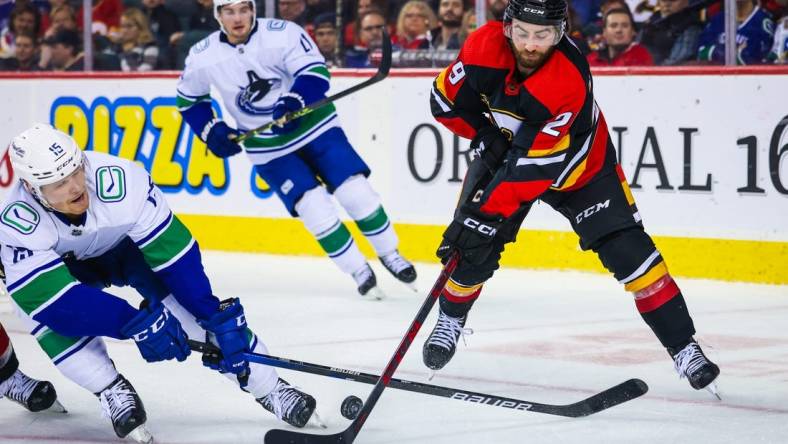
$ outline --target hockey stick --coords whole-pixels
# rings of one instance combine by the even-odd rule
[[[391,378],[389,386],[395,389],[504,408],[568,417],[581,417],[593,414],[638,397],[646,393],[649,387],[640,379],[632,379],[605,390],[581,401],[567,405],[546,404],[465,390],[422,383],[395,378]],[[381,376],[336,367],[332,367],[268,355],[255,353],[244,353],[248,361],[269,366],[374,385]],[[213,359],[219,359],[220,353],[219,349],[211,344],[189,340],[189,345],[192,350],[209,355]]]
[[[279,429],[274,429],[267,432],[264,439],[265,444],[280,444],[285,443],[308,444],[352,443],[360,431],[385,388],[391,383],[392,376],[411,344],[459,261],[459,253],[455,251],[448,260],[416,316],[413,320],[392,357],[365,401],[361,410],[358,415],[344,431],[330,435],[317,435]]]
[[[258,134],[270,130],[274,125],[282,126],[287,123],[310,113],[324,106],[382,80],[387,77],[391,67],[392,51],[391,41],[386,30],[383,28],[382,45],[382,58],[377,71],[373,76],[358,84],[292,112],[286,114],[277,120],[269,122],[257,128],[248,131],[236,138],[235,142],[240,143]]]

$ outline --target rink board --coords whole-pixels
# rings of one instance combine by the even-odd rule
[[[599,71],[595,79],[595,92],[648,232],[652,234],[674,274],[693,277],[788,284],[788,161],[788,94],[785,89],[788,69],[708,71],[695,69],[664,72],[657,70]],[[0,96],[13,105],[0,108],[0,139],[7,140],[34,121],[49,122],[73,134],[81,146],[138,160],[143,164],[204,247],[218,250],[321,255],[317,242],[288,215],[266,184],[255,177],[247,159],[240,155],[225,161],[211,156],[182,120],[175,106],[174,92],[177,74],[159,73],[150,76],[98,75],[88,78],[54,75],[32,78],[0,77]],[[347,136],[373,169],[372,181],[396,225],[405,255],[421,261],[433,261],[433,252],[452,211],[468,158],[468,141],[453,136],[430,117],[428,99],[433,71],[395,71],[390,78],[336,104]],[[509,266],[603,271],[595,255],[581,252],[567,221],[544,205],[535,205],[516,244],[508,248],[503,263]],[[336,71],[331,91],[338,91],[362,80],[370,72]],[[13,180],[6,152],[0,163],[0,195],[10,186]],[[366,254],[372,254],[365,242],[360,242]]]

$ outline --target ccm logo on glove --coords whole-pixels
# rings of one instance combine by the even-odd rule
[[[169,316],[169,310],[164,309],[159,317],[152,323],[150,327],[143,330],[137,333],[132,335],[131,338],[136,342],[140,342],[144,341],[148,339],[150,334],[154,335],[160,331],[165,325]]]
[[[493,227],[480,222],[470,217],[465,217],[467,218],[463,221],[463,225],[476,231],[485,236],[492,237],[497,233],[497,229]]]

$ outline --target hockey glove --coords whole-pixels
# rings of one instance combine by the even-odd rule
[[[234,142],[233,138],[239,135],[239,131],[228,126],[225,122],[215,119],[206,125],[203,131],[202,138],[206,143],[210,151],[219,158],[226,158],[241,152],[242,148],[238,143]]]
[[[480,265],[484,263],[495,249],[495,239],[498,230],[503,223],[503,219],[495,216],[484,215],[463,205],[456,213],[454,219],[443,234],[443,241],[435,254],[445,263],[450,256],[452,251],[457,250],[461,255],[462,260],[472,265]]]
[[[222,359],[217,366],[210,361],[203,360],[204,365],[223,372],[235,373],[242,389],[247,385],[250,371],[248,360],[244,356],[244,352],[249,352],[249,342],[246,335],[247,325],[243,308],[238,298],[231,298],[221,302],[219,309],[210,319],[203,321],[198,321],[200,325],[212,335],[221,351]]]
[[[289,92],[281,96],[275,105],[272,113],[272,117],[274,120],[278,120],[288,113],[299,110],[305,107],[305,103],[302,97],[295,93]],[[296,129],[298,125],[297,119],[286,123],[282,126],[274,125],[272,128],[272,132],[276,134],[282,134],[290,132]]]
[[[476,135],[470,145],[471,149],[487,168],[490,174],[494,175],[501,165],[505,156],[511,145],[509,141],[503,133],[497,128],[489,125],[478,130]]]
[[[121,330],[121,334],[134,340],[143,358],[149,362],[155,362],[173,359],[184,361],[190,353],[186,335],[179,321],[161,304],[156,304],[154,308],[150,306],[141,309],[136,316],[129,321]]]

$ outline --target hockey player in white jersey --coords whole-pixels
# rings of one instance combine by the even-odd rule
[[[221,349],[223,357],[220,362],[203,362],[208,366],[226,374],[275,416],[297,427],[304,427],[315,409],[315,399],[280,380],[272,368],[248,362],[242,353],[249,351],[267,353],[266,348],[247,327],[243,308],[237,297],[221,301],[212,293],[211,284],[203,269],[199,247],[188,230],[173,213],[146,171],[131,161],[96,152],[82,152],[71,137],[45,124],[37,124],[15,137],[9,148],[13,169],[20,179],[11,189],[0,214],[0,258],[5,269],[7,289],[22,318],[57,368],[68,378],[97,396],[117,435],[148,443],[153,439],[145,426],[146,413],[139,395],[129,381],[117,372],[101,337],[134,340],[143,358],[150,362],[173,359],[185,360],[190,353],[186,338],[212,342]],[[146,299],[140,310],[102,290],[111,285],[132,287]]]
[[[378,196],[367,180],[370,169],[349,143],[340,125],[333,105],[328,105],[283,126],[244,141],[242,147],[233,140],[238,134],[258,127],[323,98],[329,87],[329,74],[322,56],[313,41],[301,27],[292,22],[255,17],[255,2],[247,0],[214,0],[214,14],[221,28],[192,47],[177,86],[178,105],[186,121],[215,155],[225,158],[245,150],[257,173],[276,193],[292,216],[299,218],[341,270],[354,276],[360,294],[381,298],[375,275],[356,245],[347,227],[341,222],[330,193],[355,221],[359,229],[371,243],[385,268],[401,281],[410,284],[416,280],[416,269],[398,253],[398,239]],[[214,117],[210,95],[211,85],[219,93],[225,108],[234,119],[238,128],[234,129]]]

